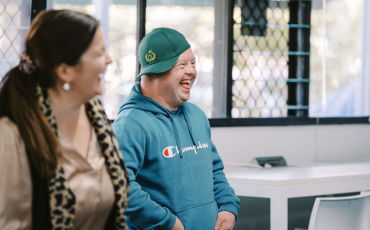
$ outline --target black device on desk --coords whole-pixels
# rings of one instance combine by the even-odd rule
[[[280,167],[287,166],[286,160],[281,156],[274,156],[270,157],[258,157],[254,158],[249,162],[252,164],[257,164],[265,168],[266,164],[273,166],[271,167]]]

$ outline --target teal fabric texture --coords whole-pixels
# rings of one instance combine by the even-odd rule
[[[119,113],[113,125],[120,149],[128,171],[130,188],[128,206],[126,210],[128,220],[139,229],[161,229],[168,230],[172,228],[176,220],[176,215],[187,229],[214,229],[217,216],[220,211],[229,211],[237,217],[239,210],[240,201],[228,183],[223,171],[223,163],[211,139],[211,134],[208,120],[203,111],[193,104],[188,102],[180,106],[176,114],[165,108],[155,101],[142,95],[140,91],[140,82],[133,87],[130,95],[121,102]]]

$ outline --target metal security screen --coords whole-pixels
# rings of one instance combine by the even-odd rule
[[[232,70],[231,117],[236,118],[248,118],[283,117],[292,116],[299,117],[308,115],[309,59],[309,46],[311,1],[278,1],[256,0],[235,0],[233,15],[234,22],[233,27],[233,61]]]
[[[0,79],[12,68],[18,64],[19,60],[20,53],[24,51],[24,41],[26,32],[29,27],[31,19],[31,0],[4,0],[0,2]]]

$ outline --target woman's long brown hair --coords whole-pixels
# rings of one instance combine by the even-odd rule
[[[6,116],[16,124],[22,139],[24,142],[31,165],[41,177],[48,178],[52,176],[57,166],[60,155],[61,149],[57,135],[56,135],[39,107],[34,92],[36,84],[40,85],[43,90],[56,87],[57,77],[55,71],[56,67],[63,63],[74,66],[78,64],[82,55],[88,48],[92,40],[99,25],[98,21],[91,17],[82,13],[66,10],[51,10],[41,12],[33,21],[27,33],[25,41],[26,52],[33,62],[37,70],[31,75],[25,74],[19,70],[18,66],[10,70],[4,77],[1,82],[0,89],[0,118]]]

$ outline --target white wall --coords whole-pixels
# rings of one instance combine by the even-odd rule
[[[283,156],[287,161],[288,165],[309,165],[313,162],[345,162],[370,161],[370,125],[329,125],[307,126],[290,126],[268,127],[240,127],[212,128],[212,139],[218,150],[224,162],[248,163],[253,157],[270,156]]]

